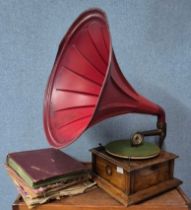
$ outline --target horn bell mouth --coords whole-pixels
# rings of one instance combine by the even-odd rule
[[[48,141],[53,147],[58,148],[66,147],[77,139],[88,127],[94,115],[100,97],[104,82],[107,76],[112,53],[110,33],[106,15],[101,9],[90,9],[80,15],[71,26],[60,44],[58,50],[52,71],[49,78],[45,93],[44,102],[44,110],[43,114],[44,128]]]

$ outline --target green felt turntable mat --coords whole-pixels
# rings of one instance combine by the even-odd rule
[[[141,145],[137,146],[131,146],[131,141],[129,140],[119,140],[111,142],[105,146],[106,152],[114,156],[122,158],[131,159],[146,159],[151,158],[157,156],[160,152],[160,148],[156,145],[152,143],[148,142],[143,142]]]

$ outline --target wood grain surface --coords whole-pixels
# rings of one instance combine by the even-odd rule
[[[97,209],[104,210],[124,210],[128,208],[130,210],[148,210],[152,209],[157,210],[184,210],[189,209],[190,201],[188,197],[185,194],[180,188],[172,190],[148,200],[138,204],[127,207],[124,206],[110,196],[99,188],[93,190],[83,194],[71,197],[67,197],[60,200],[54,201],[40,206],[35,208],[34,210],[99,210]],[[13,210],[29,210],[23,201],[19,195],[17,200],[13,204]]]

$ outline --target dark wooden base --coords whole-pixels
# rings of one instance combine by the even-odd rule
[[[169,191],[153,198],[141,203],[129,206],[128,208],[121,204],[99,188],[93,190],[83,194],[71,197],[64,198],[60,200],[58,200],[42,205],[38,207],[34,208],[34,210],[127,210],[125,209],[132,210],[184,210],[188,210],[190,205],[190,201],[189,199],[180,188]],[[29,210],[19,195],[17,200],[13,203],[12,208],[14,210]]]
[[[147,199],[154,196],[167,191],[174,188],[178,187],[182,182],[178,179],[174,178],[163,182],[145,189],[137,192],[133,194],[129,195],[126,194],[120,190],[104,179],[98,176],[96,176],[95,179],[99,187],[106,191],[107,193],[124,205],[127,206],[134,204]]]

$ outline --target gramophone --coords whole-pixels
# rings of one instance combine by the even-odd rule
[[[156,129],[147,131],[138,131],[128,140],[121,140],[113,141],[106,145],[101,145],[97,148],[91,149],[92,157],[92,167],[94,178],[99,186],[120,202],[127,206],[128,205],[139,202],[150,197],[178,186],[182,182],[173,176],[174,165],[174,161],[177,156],[171,153],[160,150],[166,135],[166,129],[165,112],[162,107],[150,101],[136,92],[123,75],[116,60],[112,46],[110,33],[106,15],[101,9],[90,9],[79,16],[69,29],[59,46],[54,65],[51,73],[49,79],[45,93],[44,106],[44,126],[48,141],[53,147],[58,148],[65,147],[77,140],[88,128],[105,119],[118,115],[132,113],[149,114],[157,117]],[[159,145],[148,142],[143,139],[147,136],[159,136]]]

